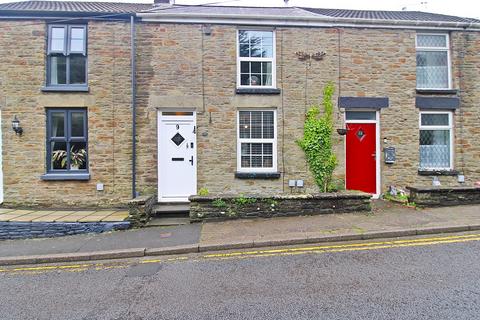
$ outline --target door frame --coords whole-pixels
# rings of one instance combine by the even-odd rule
[[[376,132],[376,146],[375,150],[376,154],[376,193],[372,195],[372,199],[378,199],[381,194],[381,166],[380,162],[381,158],[380,143],[380,110],[364,109],[347,109],[344,113],[344,118],[345,128],[349,123],[364,124],[375,124]],[[375,120],[346,120],[346,112],[357,112],[375,112]],[[345,136],[344,143],[344,149],[345,151],[344,155],[345,171],[345,188],[346,190],[347,172],[347,155],[346,142],[347,136]]]
[[[168,107],[164,108],[157,108],[157,128],[156,133],[157,137],[157,141],[156,145],[157,149],[157,202],[189,202],[188,198],[178,198],[174,199],[170,198],[162,198],[160,184],[160,180],[161,176],[160,171],[160,150],[159,146],[160,142],[161,134],[160,130],[162,118],[163,118],[162,112],[192,112],[193,125],[197,128],[196,117],[197,115],[196,108],[183,108]],[[194,138],[195,148],[194,155],[195,163],[193,177],[195,190],[197,190],[197,174],[198,156],[197,135],[195,132]],[[198,133],[198,130],[195,131]]]

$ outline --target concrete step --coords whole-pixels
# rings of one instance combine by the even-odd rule
[[[150,220],[146,226],[147,227],[154,227],[169,226],[182,225],[189,224],[190,222],[189,218],[187,217],[155,217]]]
[[[188,215],[190,209],[190,205],[187,201],[187,203],[159,203],[153,207],[153,213],[158,216],[158,215],[162,215],[161,216],[174,214],[176,215],[180,214],[189,216]]]

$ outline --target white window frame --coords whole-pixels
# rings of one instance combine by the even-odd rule
[[[237,88],[241,88],[262,89],[260,88],[269,89],[276,89],[276,34],[275,30],[269,29],[261,29],[239,28],[236,33],[236,46],[237,68]],[[272,32],[272,40],[273,44],[272,53],[272,58],[252,57],[240,57],[239,31],[249,31],[268,32]],[[252,85],[241,85],[241,61],[254,62],[272,62],[272,86]]]
[[[443,170],[448,171],[453,170],[454,162],[454,137],[453,130],[454,132],[453,119],[453,111],[420,111],[419,116],[419,138],[420,136],[420,131],[425,130],[449,130],[450,152],[450,162],[449,167],[422,168],[420,165],[421,160],[419,154],[419,169],[426,171],[434,171]],[[439,125],[435,126],[431,125],[422,125],[421,121],[424,114],[447,114],[449,123],[447,126],[443,125]],[[420,149],[420,140],[419,142],[419,151]]]
[[[422,33],[424,32],[416,34],[415,40],[416,52],[421,51],[435,51],[442,52],[447,51],[447,60],[448,88],[423,88],[417,87],[417,89],[422,90],[448,90],[452,88],[452,75],[451,68],[450,39],[448,33]],[[446,47],[418,47],[418,36],[422,35],[428,36],[431,35],[437,36],[441,35],[446,37]]]
[[[264,109],[241,109],[237,110],[237,126],[236,130],[237,134],[237,172],[248,173],[266,173],[277,172],[277,109]],[[240,111],[260,111],[264,112],[268,111],[273,113],[274,139],[240,138]],[[245,168],[241,167],[241,143],[272,143],[272,168]]]

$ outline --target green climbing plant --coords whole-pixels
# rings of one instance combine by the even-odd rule
[[[323,91],[323,98],[322,105],[325,113],[321,114],[319,106],[313,106],[307,111],[304,129],[304,134],[303,138],[297,141],[298,144],[305,153],[308,165],[314,176],[315,181],[321,191],[326,192],[331,191],[336,188],[332,184],[332,180],[333,172],[337,164],[337,160],[332,147],[333,119],[333,102],[332,98],[335,90],[333,82],[328,82]]]

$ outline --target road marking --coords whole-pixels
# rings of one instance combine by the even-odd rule
[[[48,272],[57,271],[80,272],[90,270],[100,271],[113,269],[126,268],[136,264],[165,263],[176,263],[184,261],[200,262],[203,261],[218,261],[225,260],[254,258],[259,257],[288,256],[310,254],[331,253],[373,250],[397,248],[457,243],[461,243],[473,241],[480,241],[480,234],[469,234],[463,235],[397,240],[356,243],[329,245],[324,245],[301,247],[258,250],[241,251],[221,253],[205,254],[198,256],[185,255],[176,257],[171,257],[160,259],[150,259],[131,262],[88,263],[65,265],[56,265],[25,267],[6,267],[0,270],[0,274],[16,274],[23,273],[36,275]]]

